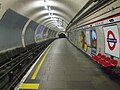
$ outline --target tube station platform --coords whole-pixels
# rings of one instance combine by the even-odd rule
[[[42,54],[33,65],[23,78],[19,84],[16,88],[16,90],[120,90],[120,84],[114,81],[100,69],[100,67],[94,63],[84,54],[79,50],[72,45],[67,39],[63,38],[62,39],[58,39],[53,42]]]

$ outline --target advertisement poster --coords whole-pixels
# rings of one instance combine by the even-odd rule
[[[87,46],[86,39],[86,35],[85,31],[81,31],[80,34],[80,48],[81,48],[86,51],[87,51]]]
[[[82,48],[81,39],[81,31],[77,32],[79,33],[78,40],[78,45],[79,43],[78,47],[81,48]]]
[[[36,35],[35,33],[36,39],[42,39],[43,37],[44,26],[40,25],[39,25],[36,31]]]
[[[74,42],[74,34],[75,33],[71,32],[71,40],[73,44]]]
[[[79,47],[79,31],[76,31],[76,46]]]
[[[76,46],[76,37],[77,39],[76,35],[76,31],[74,31],[74,43]]]
[[[51,30],[49,28],[48,33],[48,38],[52,37],[51,36]]]
[[[93,28],[91,31],[91,55],[96,55],[97,49],[97,37],[96,30]]]
[[[109,26],[103,27],[105,40],[105,53],[109,54],[116,57],[119,57],[119,49],[120,51],[119,46],[119,34],[118,30],[117,25],[112,25],[114,26]]]
[[[43,32],[43,38],[46,38],[47,36],[47,32],[48,28],[45,28]]]
[[[90,30],[87,30],[86,33],[86,41],[88,46],[91,46],[91,39]]]

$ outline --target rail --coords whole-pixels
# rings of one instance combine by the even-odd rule
[[[51,40],[47,40],[35,45],[35,46],[32,47],[27,49],[22,53],[18,56],[12,59],[12,57],[9,62],[7,62],[1,66],[0,67],[1,70],[0,73],[1,71],[0,75],[1,73],[0,78],[0,90],[13,90],[14,88],[25,74],[26,72],[35,61],[38,57],[50,43],[54,41],[56,39],[49,39]],[[2,71],[4,72],[1,72]]]

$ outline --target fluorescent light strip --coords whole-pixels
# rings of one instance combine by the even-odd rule
[[[48,9],[48,6],[46,0],[44,0],[44,5],[45,9]]]

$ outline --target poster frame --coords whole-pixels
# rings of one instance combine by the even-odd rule
[[[120,40],[119,29],[117,24],[109,24],[111,25],[106,25],[102,26],[103,34],[104,34],[104,53],[111,56],[112,57],[114,57],[119,58],[120,56],[120,45],[119,48],[119,56],[118,57],[105,52],[105,36],[104,29],[103,28],[106,27],[112,26],[116,26],[118,30],[119,40],[119,46],[120,44]]]

